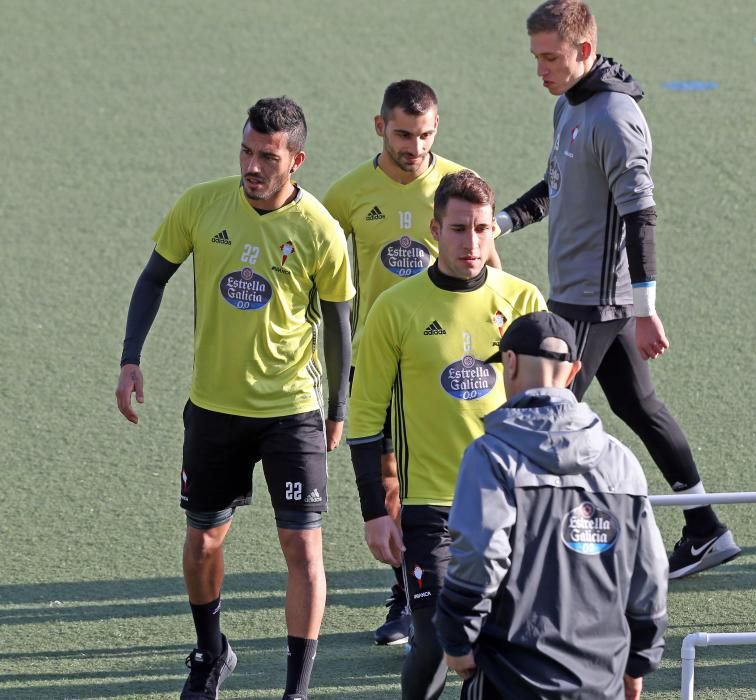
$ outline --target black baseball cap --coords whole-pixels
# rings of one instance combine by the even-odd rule
[[[577,359],[576,340],[574,329],[570,323],[558,315],[545,311],[537,311],[519,317],[512,322],[505,332],[499,343],[499,351],[486,360],[486,362],[500,362],[502,353],[511,349],[515,354],[534,356],[563,361],[573,362]],[[558,338],[567,344],[568,352],[562,353],[547,350],[540,348],[546,338]]]

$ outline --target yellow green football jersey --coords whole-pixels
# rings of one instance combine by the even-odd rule
[[[295,200],[280,209],[261,215],[251,206],[242,191],[238,175],[194,186],[181,196],[153,236],[156,252],[177,265],[193,253],[195,296],[194,368],[190,397],[194,404],[209,410],[250,417],[273,417],[302,413],[322,407],[320,362],[317,353],[317,335],[320,318],[319,298],[333,302],[348,301],[354,294],[346,243],[338,224],[313,196],[300,188]]]
[[[367,314],[379,295],[392,286],[427,269],[435,260],[438,254],[438,246],[430,231],[434,195],[442,176],[460,170],[464,167],[434,154],[430,165],[422,175],[408,184],[401,184],[390,177],[378,166],[377,157],[362,164],[335,182],[325,195],[323,203],[340,224],[347,237],[352,237],[353,243],[354,280],[357,290],[352,309],[353,363],[355,362]]]
[[[467,446],[483,433],[483,417],[506,401],[500,363],[486,363],[511,321],[523,314],[546,309],[545,301],[536,286],[500,270],[488,267],[486,281],[477,288],[452,292],[436,285],[427,271],[383,292],[368,314],[356,367],[349,407],[349,439],[371,438],[382,433],[386,409],[393,396],[393,437],[399,472],[401,500],[406,505],[451,505],[460,461]]]

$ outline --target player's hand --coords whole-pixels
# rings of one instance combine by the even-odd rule
[[[328,452],[335,450],[340,444],[343,432],[344,421],[334,421],[327,418],[325,423],[326,429],[326,447]]]
[[[469,652],[463,656],[452,656],[447,653],[445,655],[445,659],[448,666],[454,671],[464,680],[471,678],[476,673],[476,665],[473,652]]]
[[[641,696],[643,682],[643,678],[634,678],[626,674],[625,674],[623,679],[624,683],[625,696],[625,700],[639,700]]]
[[[669,348],[670,345],[665,333],[663,325],[660,318],[655,314],[651,316],[641,317],[635,317],[636,327],[636,346],[641,356],[644,360],[655,359],[662,355],[665,350]]]
[[[144,403],[144,395],[143,390],[144,384],[143,375],[139,366],[132,364],[126,364],[121,369],[120,375],[115,393],[119,410],[131,423],[138,424],[138,416],[131,403],[131,396],[133,392],[136,396],[137,403]]]
[[[395,567],[400,567],[402,559],[402,554],[405,550],[402,538],[401,532],[390,516],[388,515],[370,520],[365,523],[365,540],[372,554],[377,560]]]

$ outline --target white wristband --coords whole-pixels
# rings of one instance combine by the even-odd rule
[[[648,317],[656,314],[655,304],[656,298],[656,281],[635,284],[632,288],[634,309],[632,314],[636,317]]]
[[[513,223],[510,217],[505,210],[502,210],[496,214],[495,218],[498,226],[502,235],[508,234],[512,231],[513,227]]]

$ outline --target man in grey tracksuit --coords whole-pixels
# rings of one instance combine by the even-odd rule
[[[647,498],[647,484],[640,465],[628,448],[605,432],[598,416],[566,387],[580,369],[573,326],[556,314],[538,312],[515,319],[500,342],[508,402],[485,418],[485,434],[468,448],[462,462],[448,525],[452,536],[451,559],[437,607],[435,622],[450,666],[466,679],[461,696],[469,700],[640,698],[642,677],[656,668],[662,655],[666,625],[667,562],[664,547]]]
[[[615,60],[597,54],[597,29],[595,20],[586,4],[575,0],[550,0],[537,7],[527,20],[531,51],[545,89],[558,97],[554,111],[554,138],[544,179],[496,215],[502,233],[521,228],[549,216],[548,270],[550,285],[548,308],[570,321],[575,328],[582,370],[570,388],[580,400],[595,376],[615,413],[639,436],[673,491],[682,494],[703,494],[704,488],[686,436],[655,391],[647,361],[661,356],[670,345],[655,307],[656,287],[656,211],[651,174],[652,145],[649,127],[638,104],[644,94],[637,82]],[[670,578],[680,578],[729,561],[741,552],[731,533],[709,505],[685,508],[685,527],[669,559]]]

